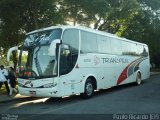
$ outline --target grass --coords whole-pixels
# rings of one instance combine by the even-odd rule
[[[7,91],[5,85],[3,84],[0,90],[0,95],[6,95],[7,93]],[[16,90],[18,88],[17,84],[16,86]],[[14,93],[14,92],[13,91],[13,93]]]
[[[4,84],[3,84],[0,90],[0,95],[8,94],[7,93],[7,91]]]

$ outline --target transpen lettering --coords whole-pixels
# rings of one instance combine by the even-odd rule
[[[128,63],[128,59],[124,58],[101,58],[104,64],[105,63]]]

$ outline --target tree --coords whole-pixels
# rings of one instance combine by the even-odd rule
[[[141,42],[148,44],[150,51],[151,58],[155,55],[159,54],[160,52],[159,48],[160,38],[159,39],[160,32],[159,34],[160,28],[160,11],[158,6],[160,6],[160,1],[156,0],[151,1],[149,0],[131,0],[133,1],[127,0],[116,0],[114,1],[112,0],[107,1],[110,3],[110,8],[106,15],[103,19],[104,20],[103,24],[100,25],[98,29],[100,30],[109,32],[125,38]]]
[[[57,5],[57,1],[55,0],[22,0],[1,0],[0,3],[0,41],[1,45],[0,46],[1,48],[2,46],[4,54],[11,46],[16,46],[20,44],[23,41],[25,33],[31,31],[35,29],[37,29],[50,26],[52,25],[59,24],[63,23],[63,20],[59,13],[59,12],[56,5]],[[16,66],[17,63],[16,52],[13,52],[13,57],[14,65]]]
[[[80,24],[80,25],[89,26],[93,23],[96,30],[96,28],[97,28],[100,21],[101,21],[102,15],[103,17],[106,13],[108,9],[109,5],[107,1],[105,0],[91,0],[93,1],[87,0],[62,0],[59,2],[60,8],[60,10],[63,14],[64,19],[65,17],[65,21],[72,22],[73,22],[73,25]]]
[[[1,48],[0,51],[0,55],[5,54],[9,47],[17,45],[21,43],[24,37],[25,33],[33,30],[58,24],[67,24],[71,21],[74,25],[78,24],[88,26],[94,25],[94,28],[100,30],[109,32],[128,39],[134,40],[148,44],[150,49],[151,57],[160,53],[159,46],[160,40],[159,36],[160,36],[159,30],[160,31],[160,0],[91,0],[32,0],[1,0],[0,3],[0,47],[3,48],[3,53]],[[15,54],[13,58],[15,58]]]
[[[16,7],[16,2],[13,2],[13,0],[6,0],[8,1],[2,0],[0,3],[0,10],[1,26],[0,24],[1,30],[0,39],[1,43],[4,43],[0,46],[3,48],[3,52],[5,52],[6,54],[7,49],[11,46],[17,45],[20,41],[20,37],[21,37],[19,29],[20,25],[21,27],[21,22],[19,20],[19,16],[17,16],[18,14],[18,7]],[[17,61],[16,58],[16,54],[14,51],[13,55],[13,57],[15,65]],[[13,7],[10,7],[11,6]]]
[[[23,26],[26,31],[28,32],[33,30],[50,26],[58,24],[63,24],[64,22],[63,18],[61,17],[61,13],[59,11],[57,5],[57,1],[59,0],[24,0],[22,1],[20,0],[22,5],[25,6],[22,10],[20,14],[21,19],[24,24]]]

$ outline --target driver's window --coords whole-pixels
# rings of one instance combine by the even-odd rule
[[[70,72],[72,68],[71,61],[72,63],[71,56],[71,51],[69,45],[63,44],[61,45],[60,60],[60,73],[61,75],[66,74]]]
[[[75,29],[69,29],[65,30],[63,35],[61,47],[60,62],[60,75],[66,74],[70,72],[71,72],[71,71],[74,67],[76,63],[78,58],[79,44],[79,30]]]

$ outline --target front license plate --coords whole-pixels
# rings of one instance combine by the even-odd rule
[[[30,91],[30,95],[33,96],[37,95],[36,94],[36,91]]]

